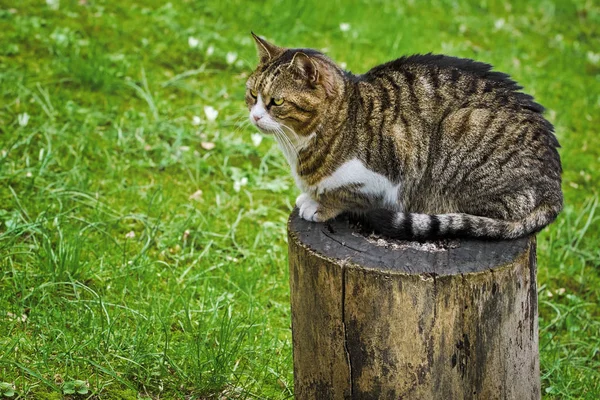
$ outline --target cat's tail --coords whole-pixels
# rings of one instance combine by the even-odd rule
[[[406,213],[380,209],[370,211],[363,215],[363,219],[374,232],[391,238],[424,240],[442,238],[514,239],[535,233],[554,221],[562,207],[539,206],[523,219],[514,221],[505,220],[460,213],[443,214],[433,215],[414,213]]]

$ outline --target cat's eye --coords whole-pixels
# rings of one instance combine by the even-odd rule
[[[252,97],[256,99],[258,94],[254,89],[250,89],[250,93]]]
[[[273,98],[272,101],[274,105],[279,106],[283,104],[284,100],[281,98]]]

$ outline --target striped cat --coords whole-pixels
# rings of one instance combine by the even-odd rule
[[[253,34],[257,45],[260,63],[247,82],[246,100],[250,113],[250,120],[261,132],[274,134],[289,163],[297,185],[303,193],[296,200],[301,218],[322,223],[346,211],[362,215],[376,232],[395,238],[420,240],[451,237],[470,237],[494,239],[517,238],[537,232],[554,220],[562,209],[561,164],[552,125],[542,116],[543,108],[505,74],[491,71],[490,65],[470,60],[431,54],[403,57],[376,67],[361,76],[343,70],[322,53],[309,49],[287,49],[276,46]]]

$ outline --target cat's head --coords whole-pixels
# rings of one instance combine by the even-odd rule
[[[339,95],[343,85],[342,71],[326,56],[314,50],[306,49],[289,49],[278,47],[252,33],[258,49],[259,64],[247,81],[245,98],[250,114],[250,121],[263,132],[272,133],[277,131],[289,134],[289,130],[300,136],[309,136],[316,130],[321,122],[327,117],[332,99]]]

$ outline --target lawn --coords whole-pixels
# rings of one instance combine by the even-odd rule
[[[566,208],[555,224],[539,235],[540,354],[545,399],[596,399],[600,397],[600,205],[600,4],[594,0],[512,2],[487,0],[389,1],[233,1],[0,0],[0,383],[0,398],[61,399],[63,393],[74,393],[70,398],[133,399],[243,398],[284,399],[293,397],[290,316],[285,224],[297,192],[285,161],[273,138],[260,136],[248,126],[243,84],[257,61],[251,30],[286,47],[317,47],[356,73],[401,55],[429,51],[484,60],[517,79],[545,107],[562,146]]]

